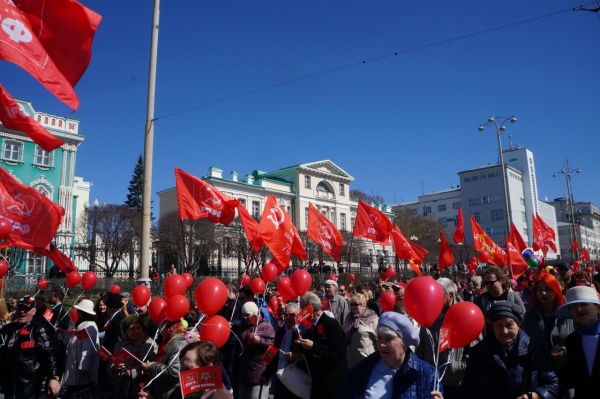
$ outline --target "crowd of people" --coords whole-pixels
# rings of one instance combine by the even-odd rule
[[[64,308],[64,291],[0,300],[0,396],[9,399],[27,399],[45,396],[62,398],[173,399],[181,397],[180,374],[184,371],[206,366],[220,366],[223,388],[201,390],[192,395],[199,398],[280,399],[309,398],[412,398],[518,398],[598,398],[600,393],[593,382],[600,374],[600,302],[595,275],[586,271],[571,271],[564,268],[528,272],[517,281],[512,280],[505,269],[489,265],[473,276],[447,277],[433,276],[443,293],[443,307],[434,322],[425,329],[405,310],[405,291],[410,281],[390,280],[346,283],[331,277],[318,287],[312,287],[296,300],[286,300],[273,289],[256,294],[248,287],[227,282],[228,299],[218,314],[228,320],[231,332],[228,340],[219,348],[212,342],[202,340],[196,329],[202,315],[191,300],[188,314],[180,320],[156,323],[149,317],[147,305],[134,307],[127,294],[106,293],[94,298],[82,298],[70,309]],[[484,327],[479,337],[463,347],[438,350],[445,314],[460,301],[469,301],[479,308],[485,319]],[[299,390],[277,375],[291,367],[305,372],[312,382]],[[386,292],[392,292],[395,303],[392,310],[381,304]]]

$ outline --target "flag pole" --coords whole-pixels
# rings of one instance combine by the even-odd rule
[[[186,238],[184,224],[184,220],[180,218],[181,232],[182,241],[184,256],[184,260],[185,264],[184,266],[184,270],[188,270],[189,265],[186,243]]]
[[[351,252],[354,236],[355,235],[352,235],[348,251],[348,266],[346,275],[344,279],[344,285],[346,282],[346,276],[351,273]]]
[[[145,129],[144,152],[143,184],[142,205],[142,226],[140,256],[140,278],[147,281],[149,286],[149,270],[151,238],[152,173],[153,155],[154,133],[154,114],[157,58],[158,42],[159,17],[160,13],[160,0],[154,0],[153,18],[151,30],[151,42],[149,68],[147,100],[147,112]]]

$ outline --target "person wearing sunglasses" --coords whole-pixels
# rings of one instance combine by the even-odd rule
[[[486,324],[483,333],[484,337],[491,329],[491,324],[488,318],[488,314],[489,310],[494,303],[500,301],[506,301],[511,303],[515,303],[523,309],[524,314],[526,310],[524,304],[520,296],[510,289],[510,280],[506,273],[499,266],[489,266],[483,271],[482,286],[486,291],[474,300],[474,304],[478,306],[482,311],[486,320]]]
[[[356,294],[351,297],[349,302],[351,311],[344,320],[343,329],[346,335],[348,369],[352,367],[360,361],[368,356],[376,350],[376,329],[379,318],[373,310],[367,308],[367,298],[362,294]]]

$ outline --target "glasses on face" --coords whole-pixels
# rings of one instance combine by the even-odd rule
[[[284,314],[284,317],[296,317],[296,313],[287,313],[289,314]]]
[[[340,289],[339,292],[342,293],[346,291],[345,289]]]
[[[491,280],[487,281],[482,281],[482,285],[486,286],[488,285],[492,285],[498,281],[499,280]]]

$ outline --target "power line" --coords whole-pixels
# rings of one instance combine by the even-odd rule
[[[432,47],[437,46],[464,39],[528,23],[569,12],[582,10],[585,7],[596,2],[592,2],[575,8],[571,8],[564,10],[503,25],[439,41],[411,48],[349,64],[310,74],[278,83],[238,94],[213,101],[192,107],[154,118],[153,121],[164,119],[192,111],[253,94],[316,77],[322,75],[328,74],[350,68],[369,63],[383,60],[389,58]]]

